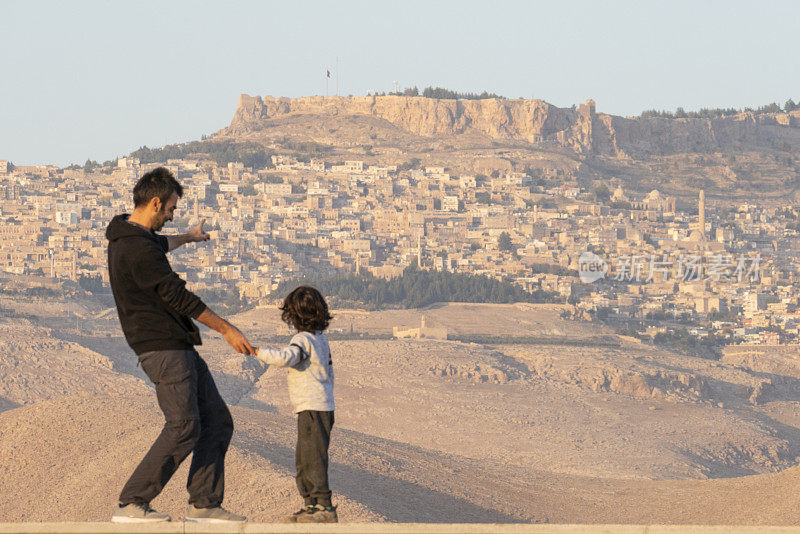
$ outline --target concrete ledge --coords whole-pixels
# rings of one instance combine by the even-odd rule
[[[155,524],[120,524],[97,522],[78,523],[0,523],[0,534],[285,534],[298,533],[407,534],[582,534],[800,534],[800,526],[707,526],[685,525],[561,525],[539,524],[438,524],[416,523],[346,523],[327,525],[305,525],[254,523],[235,525],[204,525],[192,523],[175,522]]]

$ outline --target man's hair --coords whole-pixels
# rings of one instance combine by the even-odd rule
[[[177,181],[171,171],[164,167],[158,167],[144,174],[138,181],[133,189],[133,193],[134,207],[144,206],[154,198],[159,198],[162,204],[165,204],[174,191],[179,197],[183,197],[183,188]]]
[[[327,304],[318,290],[309,286],[300,286],[293,290],[284,300],[283,304],[280,308],[282,312],[282,320],[288,324],[293,326],[299,331],[317,332],[325,330],[328,326],[332,317],[329,313]]]

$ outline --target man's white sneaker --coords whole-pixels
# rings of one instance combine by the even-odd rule
[[[245,516],[232,513],[219,506],[208,508],[197,508],[190,503],[185,519],[187,522],[210,523],[229,523],[234,522],[239,523],[247,521]]]
[[[137,523],[166,522],[171,521],[171,517],[167,514],[158,512],[151,508],[148,503],[134,503],[126,505],[118,505],[112,515],[111,522],[118,523]]]

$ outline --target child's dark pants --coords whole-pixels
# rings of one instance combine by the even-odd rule
[[[328,482],[328,452],[330,441],[331,430],[334,423],[334,411],[312,411],[308,410],[297,413],[298,431],[298,438],[296,451],[297,485],[299,491],[306,505],[312,505],[316,504],[327,507],[331,506],[331,493]]]
[[[142,353],[139,358],[144,371],[155,385],[158,403],[166,418],[163,430],[125,485],[119,499],[121,504],[148,503],[157,496],[189,453],[193,453],[187,484],[190,502],[198,508],[218,507],[223,501],[224,487],[224,460],[233,432],[233,422],[230,412],[218,391],[206,364],[195,350],[165,350]]]

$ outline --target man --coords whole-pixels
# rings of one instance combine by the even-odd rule
[[[215,314],[195,295],[185,288],[185,282],[172,270],[165,254],[187,243],[207,241],[210,236],[203,231],[203,221],[186,234],[165,237],[156,233],[168,221],[172,221],[178,200],[184,190],[167,168],[159,167],[143,175],[133,189],[134,212],[114,217],[107,228],[109,277],[121,324],[127,343],[135,352],[144,371],[154,384],[159,405],[165,416],[165,424],[161,433],[123,488],[112,522],[136,522],[169,521],[170,517],[151,508],[150,503],[160,492],[189,453],[194,453],[188,477],[189,507],[185,520],[201,522],[242,522],[247,520],[222,508],[224,488],[224,459],[234,429],[231,415],[217,388],[206,364],[193,347],[202,343],[194,319],[221,333],[229,344],[240,354],[254,354],[254,349],[239,330]]]

